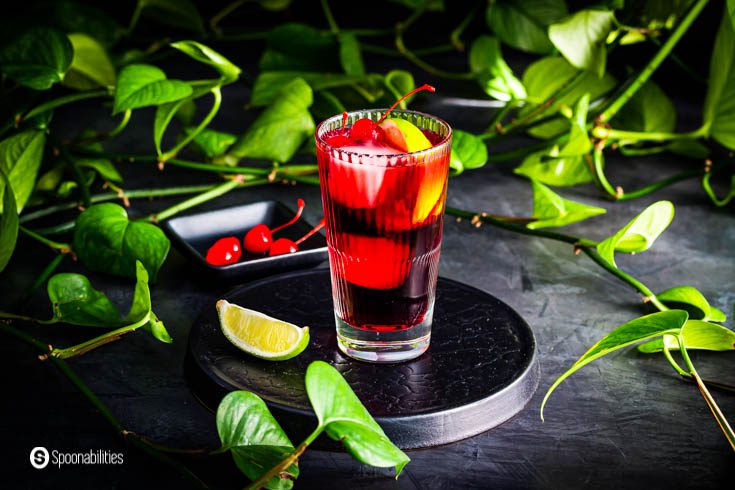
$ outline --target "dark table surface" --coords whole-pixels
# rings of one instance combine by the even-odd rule
[[[635,292],[565,244],[513,234],[486,225],[478,229],[450,218],[446,222],[440,274],[489,291],[515,308],[526,318],[537,336],[541,376],[540,388],[523,412],[492,431],[447,446],[408,452],[412,460],[397,481],[389,470],[364,466],[342,452],[307,451],[301,459],[297,488],[560,488],[723,487],[732,480],[733,454],[694,386],[679,380],[662,356],[627,350],[599,360],[565,382],[550,399],[543,424],[539,417],[540,402],[550,383],[599,338],[618,325],[648,311]],[[0,370],[5,394],[0,404],[1,478],[12,488],[141,488],[189,486],[176,472],[125,445],[100,415],[52,365],[39,362],[33,349],[7,336],[0,343]],[[169,445],[181,447],[217,446],[214,416],[193,397],[182,374],[187,334],[196,316],[234,285],[204,283],[176,250],[172,250],[152,291],[154,309],[175,340],[171,345],[161,344],[142,332],[71,361],[74,369],[128,429]],[[570,233],[598,239],[609,235],[652,201],[669,198],[676,206],[676,219],[649,252],[618,258],[618,263],[656,291],[685,283],[699,288],[713,304],[731,315],[735,296],[735,221],[731,209],[714,209],[694,180],[638,200],[614,204],[602,200],[591,185],[561,191],[566,197],[606,207],[608,214],[567,228]],[[531,209],[531,186],[506,169],[490,166],[450,180],[448,205],[506,215],[528,215]],[[51,257],[48,250],[21,236],[15,256],[0,280],[0,308],[14,304]],[[608,160],[610,179],[629,189],[676,172],[688,164],[670,155]],[[124,465],[31,469],[28,457],[34,445],[62,451],[110,450],[124,454]],[[236,191],[200,208],[207,209],[263,199],[278,199],[290,203],[301,196],[307,200],[306,218],[315,223],[320,218],[319,189],[307,186],[271,186]],[[170,166],[161,174],[150,164],[120,164],[128,189],[215,181],[209,174],[186,173]],[[71,135],[83,127],[111,127],[108,112],[90,104],[57,113],[55,123],[62,133]],[[151,153],[151,113],[137,110],[132,123],[112,147],[123,152]],[[439,97],[422,105],[461,129],[479,130],[490,120],[490,112],[449,106]],[[194,461],[191,467],[210,483],[239,489],[247,482],[223,455],[207,461]],[[215,127],[236,132],[246,126],[247,90],[230,86]],[[735,383],[732,354],[693,354],[703,376]],[[89,329],[58,325],[26,329],[60,346],[75,343],[95,334]],[[94,284],[122,306],[130,300],[130,282],[99,274],[90,274]],[[177,200],[135,201],[131,213],[139,215],[166,207]],[[37,316],[51,315],[41,292],[26,309]],[[715,392],[725,415],[735,416],[735,396]],[[695,118],[696,106],[682,111],[680,121]],[[80,271],[82,267],[67,261],[62,269]]]

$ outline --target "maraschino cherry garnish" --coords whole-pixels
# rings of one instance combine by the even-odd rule
[[[227,265],[237,262],[240,258],[242,253],[239,240],[234,236],[219,238],[208,250],[206,256],[206,260],[209,264],[217,266]]]
[[[248,231],[243,240],[243,245],[246,251],[255,254],[263,253],[269,251],[274,243],[273,240],[273,234],[295,223],[300,217],[306,205],[302,199],[297,200],[298,210],[294,217],[288,222],[272,230],[265,224],[258,224]]]
[[[298,246],[320,230],[326,225],[323,217],[318,224],[310,231],[295,242],[286,238],[280,238],[274,242],[270,249],[269,255],[272,256],[296,252],[299,250]]]
[[[342,117],[342,126],[339,134],[331,137],[327,139],[326,143],[333,147],[340,147],[348,145],[352,142],[350,138],[345,135],[346,128],[346,124],[348,117],[347,112],[343,112]]]

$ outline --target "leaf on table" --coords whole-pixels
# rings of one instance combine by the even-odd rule
[[[65,34],[55,29],[43,27],[33,27],[18,36],[14,36],[4,47],[0,48],[0,70],[10,78],[22,85],[37,90],[47,90],[54,84],[62,81],[72,62],[73,50],[71,43]]]
[[[312,117],[308,110],[314,100],[312,90],[302,78],[297,78],[285,85],[274,103],[264,110],[246,131],[232,146],[228,151],[228,155],[235,158],[250,158],[281,162],[285,162],[291,159],[306,138],[312,137],[315,127]]]
[[[606,209],[584,204],[566,199],[555,193],[546,186],[534,179],[531,179],[533,190],[533,217],[537,219],[526,226],[531,229],[536,229],[565,226],[569,224],[581,221],[597,215],[604,214]]]
[[[543,399],[540,410],[542,421],[544,407],[554,389],[572,374],[591,362],[609,353],[650,338],[668,334],[677,334],[687,321],[688,315],[686,311],[680,310],[668,310],[640,317],[618,327],[608,334],[595,344],[566,371],[555,380],[548,390]]]
[[[722,18],[713,49],[710,64],[708,88],[703,109],[703,125],[708,135],[731,150],[735,149],[735,35],[733,23],[726,13]]]
[[[735,332],[718,324],[700,320],[688,320],[682,329],[680,334],[684,339],[684,343],[687,350],[693,349],[698,350],[721,351],[735,350]],[[669,350],[679,350],[680,346],[676,336],[666,335],[661,338],[644,343],[638,346],[638,350],[643,353],[654,353],[663,351],[664,343]]]
[[[200,33],[205,33],[203,20],[196,6],[192,0],[138,0],[137,10],[142,17],[153,19],[163,24]]]
[[[335,368],[323,361],[315,361],[308,366],[305,380],[307,393],[320,425],[332,439],[341,441],[353,457],[364,463],[379,467],[395,467],[397,476],[401,473],[403,468],[411,459],[392,443],[355,394],[349,385]]]
[[[522,82],[527,92],[527,106],[520,109],[517,117],[526,117],[533,110],[532,105],[545,103],[558,91],[569,83],[580,72],[561,56],[551,56],[542,58],[529,65],[522,76]],[[580,81],[567,93],[561,97],[554,98],[545,114],[550,115],[555,113],[562,107],[573,107],[584,94],[589,93],[591,101],[595,101],[613,89],[617,82],[611,75],[605,74],[601,79],[589,72],[584,72]],[[532,128],[528,131],[532,136],[545,139],[553,137],[563,133],[568,130],[569,124],[567,120],[560,118]]]
[[[3,207],[0,217],[0,272],[2,272],[7,265],[14,251],[16,245],[19,228],[19,220],[16,205],[16,200],[12,188],[7,177],[4,172],[0,168],[0,178],[4,184]]]
[[[229,449],[238,468],[253,482],[267,471],[281,462],[286,456],[294,451],[294,446],[268,409],[263,400],[256,395],[246,391],[233,391],[224,397],[220,403],[216,415],[216,423],[219,436],[223,447]],[[293,485],[293,480],[299,476],[299,467],[295,463],[285,470],[287,475],[274,476],[265,486],[270,489],[289,490]]]
[[[574,110],[567,142],[562,146],[555,145],[548,149],[533,153],[526,157],[520,165],[514,169],[514,173],[528,177],[553,186],[570,186],[594,181],[594,175],[590,167],[589,156],[592,145],[586,130],[586,120],[589,103],[589,94],[585,94],[578,100]]]
[[[37,175],[42,161],[45,142],[45,132],[33,129],[29,129],[0,141],[0,170],[7,176],[14,193],[17,210],[19,214],[27,202],[35,186]],[[4,192],[5,182],[0,180],[0,197]]]
[[[171,43],[172,47],[186,54],[198,62],[211,66],[222,76],[224,83],[228,83],[236,81],[241,73],[241,69],[219,53],[205,45],[192,40],[186,40],[177,42]]]
[[[452,134],[452,145],[450,157],[450,166],[454,171],[456,176],[466,169],[474,169],[482,167],[487,163],[488,157],[487,147],[483,140],[473,134],[459,130],[454,130]]]
[[[593,9],[587,9],[578,11],[562,20],[549,26],[548,31],[549,38],[554,45],[569,62],[577,68],[589,71],[596,74],[598,78],[602,78],[605,72],[607,53],[605,43],[608,35],[615,25],[615,17],[612,11]]]
[[[349,75],[361,77],[365,76],[365,70],[359,41],[354,33],[346,32],[340,32],[338,35],[340,63],[344,72]]]
[[[358,82],[363,78],[340,73],[329,73],[294,71],[264,71],[259,74],[254,83],[250,101],[250,106],[257,107],[269,105],[276,101],[279,94],[283,89],[287,85],[296,78],[302,78],[315,92],[336,87],[347,86]]]
[[[701,320],[710,321],[721,322],[726,320],[724,313],[720,310],[711,306],[707,300],[701,292],[692,286],[679,286],[665,290],[655,295],[659,300],[668,305],[677,304],[689,305],[697,309],[701,312]]]
[[[273,28],[269,34],[266,48],[259,63],[260,71],[287,71],[338,72],[342,69],[339,58],[339,47],[335,37],[329,32],[321,31],[305,24],[295,23],[288,23]]]
[[[95,39],[84,33],[72,33],[67,36],[73,47],[73,58],[72,63],[62,83],[65,86],[80,90],[88,90],[99,87],[114,87],[116,79],[115,69],[104,47]]]
[[[154,280],[169,251],[170,243],[160,228],[147,222],[139,221],[130,221],[124,208],[114,203],[95,204],[85,210],[76,220],[74,231],[74,250],[82,263],[92,270],[128,277],[136,277],[136,260],[140,261]]]
[[[618,114],[611,120],[611,124],[617,129],[628,131],[645,132],[673,132],[676,124],[676,111],[672,102],[658,85],[649,79],[622,108]]]
[[[53,318],[59,321],[76,325],[89,326],[110,327],[118,325],[121,319],[117,308],[105,294],[93,288],[88,278],[82,274],[72,273],[59,273],[50,278],[47,285],[47,292],[53,308]]]
[[[491,30],[502,42],[522,51],[539,54],[550,53],[554,48],[548,37],[547,29],[549,25],[562,19],[567,15],[567,9],[564,0],[498,0],[489,3],[486,13],[486,20]]]
[[[192,88],[188,83],[178,80],[169,80],[161,69],[151,65],[143,64],[132,64],[124,67],[119,74],[114,96],[113,114],[117,114],[126,110],[155,105],[159,105],[183,99],[192,94]]]
[[[479,84],[489,96],[502,101],[525,99],[526,91],[521,81],[517,79],[503,58],[498,38],[481,34],[472,44],[469,54],[469,65]]]
[[[650,205],[616,233],[597,245],[597,250],[603,258],[611,264],[616,265],[614,258],[614,252],[632,253],[644,251],[651,247],[658,236],[666,229],[673,219],[674,215],[674,205],[668,201],[659,201]]]
[[[233,134],[206,128],[194,136],[192,141],[194,150],[199,152],[209,158],[213,158],[224,154],[227,150],[236,140],[237,136]],[[191,133],[195,128],[188,127],[184,129],[187,135]]]

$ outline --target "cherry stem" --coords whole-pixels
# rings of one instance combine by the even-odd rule
[[[347,112],[343,112],[342,117],[342,125],[340,133],[342,135],[344,135],[346,131],[346,125],[348,117],[348,113]]]
[[[297,212],[293,218],[289,221],[270,231],[273,234],[293,224],[300,218],[305,206],[303,199],[298,199],[297,204],[298,208]]]
[[[298,245],[305,241],[320,230],[325,226],[325,220],[323,217],[318,224],[310,231],[305,235],[295,242],[296,245]]]
[[[433,93],[436,91],[435,87],[425,84],[413,90],[404,95],[393,104],[381,117],[376,123],[378,126],[388,115],[395,107],[408,97],[420,91],[426,90]]]

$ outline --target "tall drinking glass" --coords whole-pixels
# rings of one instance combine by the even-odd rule
[[[321,123],[316,130],[316,145],[329,256],[338,345],[345,354],[356,359],[379,363],[404,361],[420,356],[429,347],[439,260],[452,134],[450,126],[439,118],[418,112],[393,110],[389,117],[408,120],[423,131],[433,146],[426,150],[410,153],[390,152],[383,148],[332,147],[325,141],[340,132],[343,116],[337,115]],[[378,121],[385,110],[364,110],[348,113],[347,126],[362,118]]]

